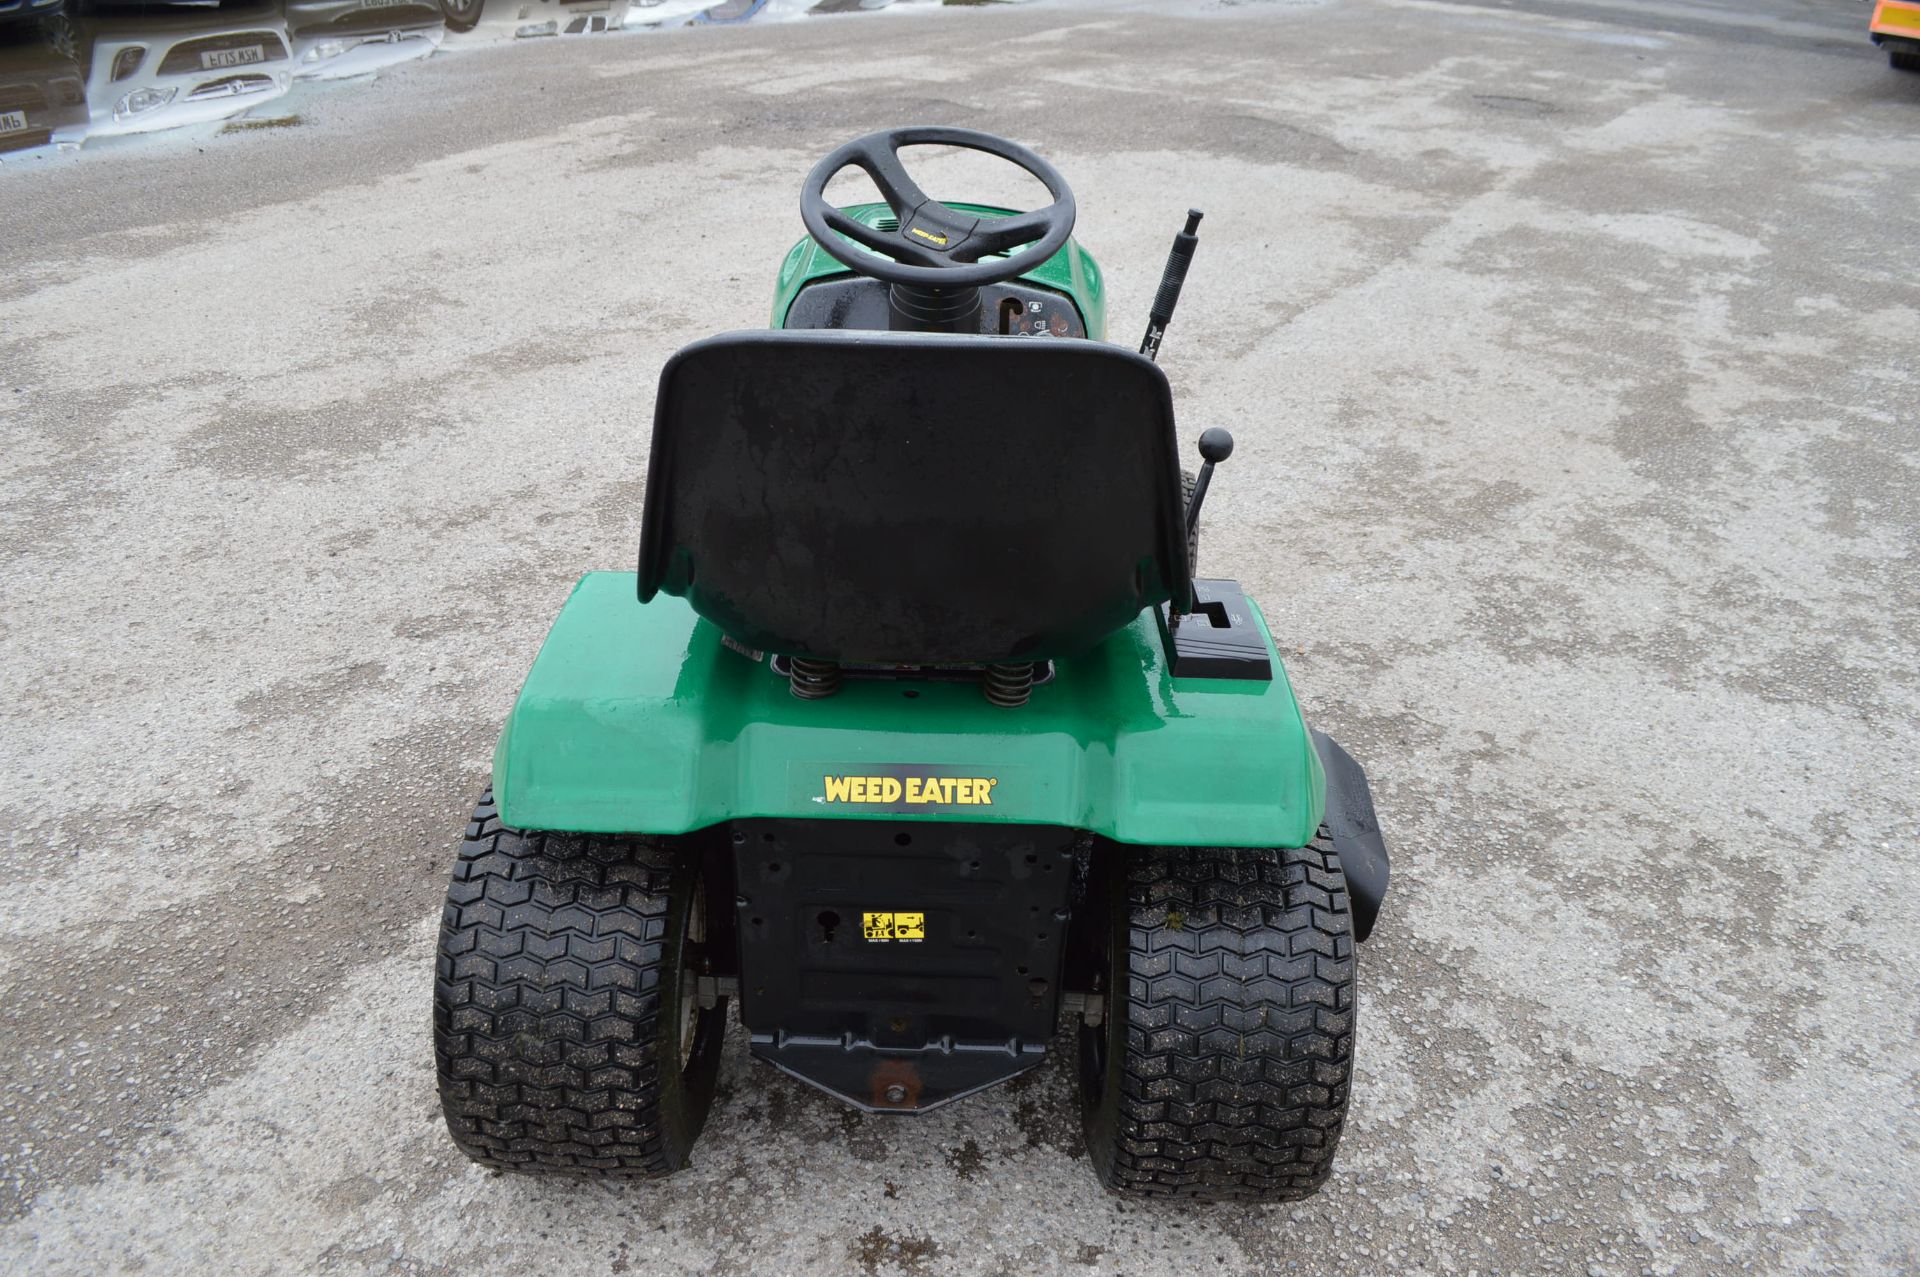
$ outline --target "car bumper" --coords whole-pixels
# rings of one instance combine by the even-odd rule
[[[270,83],[252,92],[194,98],[195,85],[184,85],[171,103],[140,114],[116,118],[109,103],[105,111],[97,111],[88,131],[89,138],[155,132],[213,122],[232,117],[261,104],[284,96],[290,88],[291,78],[286,70],[277,70],[265,75]]]
[[[557,3],[552,0],[490,0],[477,24],[471,31],[452,33],[447,43],[451,46],[475,45],[495,41],[562,36],[594,35],[623,29],[629,15],[629,0],[589,0],[585,2]]]
[[[445,35],[444,27],[437,27],[344,38],[351,47],[332,56],[306,61],[309,53],[326,42],[321,39],[306,40],[296,37],[294,47],[294,78],[304,80],[338,79],[373,73],[397,64],[426,57],[439,48]]]

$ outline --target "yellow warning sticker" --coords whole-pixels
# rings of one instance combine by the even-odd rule
[[[925,920],[923,912],[863,912],[863,937],[870,941],[919,941],[925,939]]]

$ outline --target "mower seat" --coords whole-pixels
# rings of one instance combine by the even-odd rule
[[[1176,436],[1167,381],[1154,362],[1123,348],[1090,341],[832,330],[734,332],[695,343],[669,361],[659,379],[637,586],[643,603],[661,591],[680,596],[735,641],[757,649],[826,661],[910,664],[1034,661],[1075,654],[1188,587],[1189,573]]]

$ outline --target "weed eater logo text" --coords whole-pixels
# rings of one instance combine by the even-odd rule
[[[827,775],[823,777],[825,803],[870,805],[891,807],[946,806],[991,806],[998,779],[994,777],[943,775],[909,772],[905,774],[849,775]]]
[[[1033,785],[1023,764],[988,762],[880,762],[829,757],[790,761],[788,774],[791,803],[840,811],[848,815],[906,814],[981,819],[1012,819],[1028,810],[1033,800]]]

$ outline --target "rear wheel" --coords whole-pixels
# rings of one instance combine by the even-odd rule
[[[664,838],[525,832],[503,826],[489,794],[478,805],[460,850],[443,915],[435,990],[435,1053],[443,1111],[455,1144],[481,1164],[507,1170],[640,1177],[666,1174],[683,1167],[713,1101],[725,1023],[726,1003],[700,1008],[692,984],[704,958],[705,898],[697,857]]]
[[[1920,72],[1920,52],[1912,51],[1889,50],[1889,63],[1895,69],[1916,72]]]
[[[1344,876],[1324,831],[1307,847],[1286,850],[1129,847],[1096,889],[1110,924],[1094,965],[1106,997],[1104,1023],[1080,1029],[1081,1099],[1086,1141],[1095,1171],[1109,1188],[1123,1194],[1209,1201],[1285,1202],[1310,1196],[1327,1180],[1343,1125],[1348,1098],[1355,1015],[1354,956]]]

